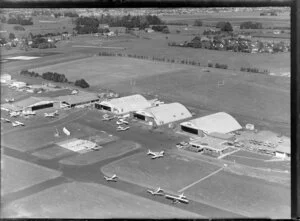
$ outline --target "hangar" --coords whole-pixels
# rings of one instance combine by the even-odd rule
[[[47,108],[56,107],[58,108],[59,106],[58,102],[54,100],[52,99],[54,98],[40,97],[31,97],[12,103],[8,103],[1,105],[2,107],[6,108],[10,111],[23,111],[21,110],[30,111],[34,111]]]
[[[182,131],[202,136],[205,134],[209,134],[214,132],[226,134],[234,131],[242,129],[241,125],[230,115],[224,112],[219,112],[214,114],[213,114],[202,117],[185,122],[181,123],[181,129]]]
[[[154,125],[158,126],[178,121],[192,117],[192,115],[189,111],[185,106],[181,104],[176,102],[177,103],[164,104],[146,109],[145,110],[137,111],[133,113],[133,117],[137,119],[147,121],[150,125]]]
[[[151,105],[142,95],[136,94],[132,95],[113,99],[105,101],[103,101],[97,104],[95,104],[95,108],[105,110],[112,112],[116,114],[124,114],[140,110],[143,110],[152,106]]]
[[[86,92],[80,91],[80,92],[74,95],[70,95],[60,96],[56,98],[61,104],[62,105],[60,106],[65,105],[72,107],[76,107],[75,106],[87,104],[99,101],[99,99],[97,95],[93,93]]]

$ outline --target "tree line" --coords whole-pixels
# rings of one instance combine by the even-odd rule
[[[66,77],[64,74],[62,74],[55,72],[46,72],[40,75],[39,73],[33,71],[23,70],[19,73],[22,75],[33,77],[40,77],[46,80],[63,83],[71,83]],[[90,86],[84,79],[80,79],[75,81],[74,85],[83,88],[87,88]]]

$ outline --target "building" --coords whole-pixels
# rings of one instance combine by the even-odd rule
[[[214,132],[226,134],[234,131],[242,129],[241,125],[230,115],[224,112],[219,112],[214,114],[213,114],[195,119],[185,122],[181,123],[181,129],[182,131],[202,136],[205,134],[209,134]]]
[[[115,114],[126,114],[132,112],[146,109],[150,107],[151,107],[151,103],[146,100],[142,95],[136,94],[132,95],[113,99],[105,101],[103,101],[97,104],[96,102],[95,107],[95,108],[104,110],[112,112]]]
[[[190,144],[192,147],[197,148],[197,152],[204,153],[214,156],[220,156],[226,152],[226,150],[231,146],[227,145],[228,141],[222,139],[206,136],[192,141],[191,140]]]
[[[6,74],[1,74],[0,78],[0,82],[2,83],[6,83],[10,82],[12,78],[11,75],[4,73]]]
[[[60,106],[67,106],[74,107],[80,105],[88,104],[93,103],[99,101],[99,99],[97,95],[93,93],[86,92],[80,91],[80,92],[74,95],[70,95],[60,96],[55,99],[60,102]]]
[[[281,138],[281,144],[280,142],[276,148],[275,155],[275,156],[281,158],[289,159],[290,157],[291,146],[290,139],[286,137],[282,137],[284,138]]]
[[[141,120],[148,122],[149,125],[153,125],[157,126],[164,125],[170,123],[171,123],[185,119],[192,117],[192,115],[186,107],[179,103],[171,103],[169,104],[164,104],[146,109],[145,110],[137,111],[133,113],[133,117],[138,119]]]
[[[12,82],[11,85],[12,87],[21,88],[26,87],[27,84],[25,82],[15,81],[16,82]]]
[[[7,109],[10,111],[34,111],[42,109],[50,108],[54,107],[55,108],[59,108],[59,103],[52,98],[40,97],[30,97],[16,102],[10,103],[6,103],[0,106]]]

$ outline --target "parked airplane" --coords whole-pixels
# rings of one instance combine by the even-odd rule
[[[95,151],[99,151],[101,147],[97,146],[93,146],[95,147],[90,148]]]
[[[109,121],[115,118],[114,116],[104,115],[103,114],[103,119],[101,120],[105,121]]]
[[[159,186],[157,189],[153,190],[147,190],[147,192],[153,195],[164,195],[163,191],[164,193],[163,188],[162,190]]]
[[[153,152],[149,149],[147,153],[147,155],[152,155],[152,157],[150,158],[155,159],[161,157],[165,156],[164,155],[164,151],[157,152]]]
[[[127,126],[127,127],[118,126],[117,129],[117,131],[125,131],[129,129],[131,127]]]
[[[123,120],[131,116],[129,115],[131,114],[126,114],[124,115],[119,116],[116,118],[120,119],[124,119]]]
[[[127,124],[128,126],[129,122],[127,121],[126,121],[122,118],[120,119],[115,123],[118,125]]]
[[[9,100],[8,98],[4,100],[8,103],[16,101],[13,99],[15,98],[10,98]]]
[[[177,196],[169,195],[165,195],[166,198],[173,200],[173,203],[184,203],[188,204],[189,202],[189,201],[186,197],[186,195],[185,197],[183,192],[182,194],[181,194]]]
[[[10,117],[16,117],[20,115],[20,112],[17,112],[13,111],[9,113],[10,115]]]
[[[69,130],[65,129],[67,128],[65,127],[64,126],[63,131],[67,136],[71,136],[69,135],[71,134]]]
[[[106,176],[104,176],[105,180],[109,182],[112,181],[113,182],[117,182],[117,180],[116,179],[118,178],[115,173],[114,175],[110,177]]]
[[[59,131],[58,131],[56,127],[56,130],[54,134],[55,137],[59,137],[60,135]]]
[[[58,115],[58,111],[56,110],[55,112],[49,113],[44,113],[44,117],[48,117],[53,118]]]
[[[10,119],[4,118],[1,117],[1,121],[4,121],[6,123],[10,123],[12,121],[8,120]]]
[[[13,127],[20,126],[25,126],[25,124],[21,122],[17,121],[13,122],[12,121],[12,125]]]

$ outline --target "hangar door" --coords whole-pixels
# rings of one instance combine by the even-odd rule
[[[32,111],[38,110],[41,109],[49,108],[53,107],[53,103],[50,103],[41,105],[33,106],[32,107]]]
[[[134,112],[134,116],[133,114],[134,118],[136,118],[140,120],[144,120],[145,121],[146,120],[144,115],[139,114],[135,113]]]
[[[186,132],[198,135],[198,130],[196,129],[184,126],[181,126],[181,130]]]

